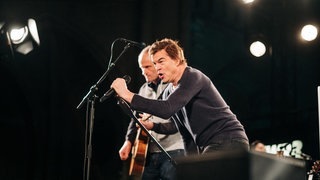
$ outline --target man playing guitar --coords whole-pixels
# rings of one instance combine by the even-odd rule
[[[151,141],[141,128],[137,127],[136,122],[132,119],[128,127],[125,141],[119,152],[121,160],[127,160],[130,155],[130,152],[132,152],[131,164],[130,165],[129,175],[136,176],[146,180],[155,179],[164,180],[175,179],[175,168],[166,155],[157,147],[155,143]],[[173,158],[184,154],[184,144],[180,134],[177,129],[173,121],[170,120],[166,121],[152,115],[140,114],[140,122],[145,125],[147,129],[150,129],[150,132],[161,145]],[[148,54],[149,46],[141,51],[138,58],[139,66],[146,81],[141,87],[138,94],[151,99],[157,99],[166,87],[159,79],[157,72]]]

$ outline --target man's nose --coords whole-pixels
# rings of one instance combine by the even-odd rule
[[[158,71],[160,68],[160,66],[158,65],[154,65],[156,70]]]

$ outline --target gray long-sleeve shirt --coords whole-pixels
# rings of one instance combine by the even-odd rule
[[[172,120],[166,121],[160,118],[155,116],[152,116],[148,119],[151,120],[154,124],[154,128],[150,131],[149,131],[153,136],[166,151],[168,151],[180,149],[184,149],[184,144],[181,136],[175,124]],[[140,95],[147,98],[153,99],[157,99],[159,95],[160,95],[167,85],[168,84],[165,84],[161,83],[153,88],[148,85],[148,83],[144,83],[141,87],[139,91],[139,95]],[[126,138],[128,140],[132,143],[133,143],[135,138],[136,138],[137,131],[136,122],[132,119],[128,127]],[[160,152],[161,150],[157,147],[155,143],[151,142],[150,144],[149,142],[149,152]]]

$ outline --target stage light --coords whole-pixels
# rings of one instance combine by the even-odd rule
[[[28,28],[24,27],[23,28],[17,29],[12,29],[10,32],[10,37],[13,44],[19,44],[23,42],[27,36],[28,34]]]
[[[250,52],[253,56],[258,57],[259,57],[263,56],[266,52],[266,46],[263,42],[259,41],[254,41],[256,42],[251,43],[250,48]]]
[[[303,40],[310,41],[312,41],[316,39],[318,34],[318,30],[317,27],[313,26],[315,25],[307,24],[309,25],[305,25],[302,29],[301,32],[301,36]]]
[[[26,21],[6,21],[0,22],[0,60],[4,60],[13,59],[15,58],[15,54],[18,53],[25,55],[31,52],[36,47],[40,45],[40,39],[38,33],[37,25],[35,20],[31,18]]]
[[[7,30],[9,34],[10,40],[12,44],[14,50],[22,54],[27,54],[32,51],[35,47],[40,45],[40,39],[39,37],[36,23],[34,19],[28,19],[28,20],[26,25],[11,25],[11,27]]]
[[[258,32],[252,32],[248,34],[245,39],[248,55],[252,56],[254,58],[259,58],[259,59],[263,58],[267,58],[271,56],[272,54],[272,48],[271,43],[267,36],[265,34]]]
[[[242,0],[244,4],[249,4],[254,2],[256,0]]]

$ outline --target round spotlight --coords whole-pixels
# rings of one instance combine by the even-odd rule
[[[15,51],[20,53],[23,54],[27,54],[31,51],[36,47],[40,45],[40,39],[38,33],[37,26],[35,20],[31,18],[29,18],[27,22],[28,23],[22,23],[25,21],[23,20],[15,22],[11,22],[7,29],[7,33],[11,42],[13,46],[12,46]]]
[[[12,29],[10,32],[10,38],[13,44],[18,44],[23,42],[27,36],[28,34],[28,28],[26,27],[21,27],[23,28],[16,29]]]
[[[260,57],[264,55],[266,52],[266,45],[260,41],[257,41],[253,42],[250,46],[250,51],[252,55],[256,57]]]
[[[314,41],[312,40],[316,39],[317,35],[318,35],[318,31],[316,27],[312,25],[308,24],[310,25],[306,25],[302,28],[301,32],[301,35],[302,39],[306,40],[307,41]]]

